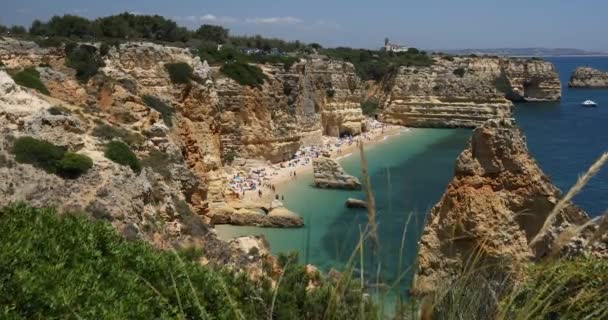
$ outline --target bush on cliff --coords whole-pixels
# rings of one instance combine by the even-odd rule
[[[371,115],[376,114],[379,107],[379,101],[376,99],[370,98],[372,99],[368,99],[361,103],[361,107],[362,111],[363,114],[368,116]]]
[[[134,172],[139,173],[141,170],[141,164],[134,152],[130,149],[128,145],[120,141],[112,141],[106,145],[106,149],[104,155],[109,159],[119,164],[129,166]]]
[[[375,313],[370,301],[353,285],[341,285],[320,281],[317,290],[306,290],[310,277],[304,266],[297,264],[293,255],[279,259],[285,271],[275,290],[267,278],[255,282],[245,273],[214,269],[186,259],[186,255],[158,251],[140,241],[126,241],[117,234],[109,223],[92,221],[83,214],[58,214],[50,209],[38,209],[20,203],[0,210],[0,306],[0,318],[7,319],[218,319],[270,319],[303,319],[376,319]]]
[[[177,63],[168,63],[164,65],[169,74],[172,83],[177,84],[185,84],[189,83],[193,76],[193,70],[191,66],[183,62]]]
[[[67,66],[76,70],[76,75],[77,79],[83,82],[87,82],[92,76],[96,75],[100,67],[105,66],[99,55],[96,47],[89,45],[82,44],[68,51],[66,59],[66,64]]]
[[[44,170],[51,173],[55,173],[57,168],[57,164],[62,158],[65,153],[64,149],[56,146],[49,142],[43,140],[39,140],[32,137],[20,137],[14,141],[12,152],[15,156],[15,160],[20,163],[24,163],[31,164]]]
[[[220,71],[240,84],[249,86],[254,87],[259,87],[263,84],[267,77],[262,71],[259,67],[242,62],[227,63],[221,67]]]
[[[466,70],[462,67],[460,67],[456,69],[453,72],[453,74],[461,78],[466,74]]]
[[[149,95],[145,95],[141,98],[147,106],[159,112],[162,116],[164,122],[168,127],[172,127],[172,118],[174,111],[174,109],[166,103],[160,99],[156,97]]]
[[[117,138],[121,140],[131,146],[135,146],[139,145],[144,142],[144,137],[138,133],[132,132],[126,129],[121,128],[106,124],[100,123],[92,130],[92,135],[104,140],[109,141]]]
[[[65,178],[76,178],[85,173],[94,166],[92,159],[87,156],[74,153],[68,152],[63,148],[56,146],[49,142],[43,140],[39,140],[31,137],[22,137],[15,140],[13,145],[12,152],[15,156],[15,160],[20,163],[26,163],[42,169],[50,173],[55,173]]]
[[[12,77],[16,84],[26,87],[34,89],[43,94],[49,95],[50,93],[44,84],[40,79],[40,73],[34,68],[29,67],[17,73]]]
[[[92,159],[87,156],[71,152],[67,152],[63,157],[57,164],[58,171],[60,175],[70,178],[75,178],[85,173],[93,167],[93,163]]]

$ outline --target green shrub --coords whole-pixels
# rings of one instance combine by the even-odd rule
[[[267,278],[254,283],[246,273],[238,273],[228,270],[217,270],[186,259],[178,259],[179,254],[156,250],[140,240],[127,241],[118,235],[108,222],[90,220],[83,214],[58,214],[50,209],[36,209],[20,203],[0,210],[0,306],[0,318],[7,319],[266,319],[272,311],[274,319],[377,319],[372,304],[354,285],[335,285],[322,281],[316,290],[306,290],[310,277],[303,266],[296,263],[297,256],[281,257],[279,262],[286,269],[276,292]],[[193,259],[200,258],[201,250],[181,253]]]
[[[172,83],[177,84],[184,84],[189,83],[193,76],[193,70],[191,66],[186,63],[181,62],[179,63],[169,63],[164,65],[169,74]]]
[[[104,140],[108,141],[112,140],[116,138],[120,139],[126,143],[131,146],[135,146],[139,145],[143,142],[144,138],[140,134],[129,131],[129,130],[101,123],[96,126],[93,130],[92,135]]]
[[[87,82],[92,76],[96,75],[100,67],[104,65],[97,51],[97,48],[90,45],[82,44],[70,51],[66,58],[66,64],[67,66],[76,70],[76,78],[83,82]]]
[[[85,173],[93,167],[93,163],[92,159],[85,155],[77,154],[78,153],[67,152],[63,157],[57,164],[58,173],[63,176],[69,178],[75,178]]]
[[[34,89],[43,94],[49,95],[50,93],[44,84],[40,79],[40,75],[38,71],[34,68],[27,68],[19,72],[14,75],[13,78],[16,84],[26,87]]]
[[[379,101],[375,99],[368,99],[361,103],[361,107],[363,115],[372,115],[376,113],[379,107]]]
[[[330,88],[326,89],[326,94],[329,98],[333,98],[335,95],[335,90],[333,88]]]
[[[146,95],[141,98],[147,106],[161,113],[164,122],[168,127],[172,127],[172,117],[175,110],[170,106],[158,98],[150,95]]]
[[[142,167],[149,167],[162,176],[166,179],[171,179],[171,173],[170,168],[172,164],[176,162],[176,160],[168,154],[157,150],[152,150],[146,158],[142,159],[141,163]]]
[[[31,137],[20,137],[14,141],[12,152],[15,156],[15,160],[20,163],[24,163],[31,164],[44,170],[50,173],[57,173],[57,166],[63,157],[65,153],[64,149],[56,146],[49,142],[43,140],[39,140]]]
[[[65,107],[58,105],[57,105],[48,109],[48,112],[52,115],[67,115],[71,113],[71,110]]]
[[[139,173],[141,170],[141,166],[140,162],[134,152],[130,149],[128,145],[122,142],[118,141],[112,141],[106,145],[106,149],[104,155],[109,159],[119,164],[129,166],[134,172]]]
[[[259,87],[263,84],[267,77],[262,71],[259,67],[251,65],[247,63],[237,61],[232,63],[227,63],[221,67],[220,71],[240,84],[249,86],[254,87]]]
[[[87,156],[69,152],[64,149],[44,140],[40,140],[30,137],[22,137],[15,140],[12,151],[17,162],[31,164],[44,170],[50,173],[55,173],[65,178],[76,178],[91,169],[93,165],[93,161]]]
[[[463,78],[466,72],[466,70],[462,67],[460,67],[456,69],[453,72],[453,74],[457,76]]]

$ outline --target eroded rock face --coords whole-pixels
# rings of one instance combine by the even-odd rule
[[[579,67],[572,74],[568,84],[569,87],[580,88],[608,88],[608,72],[603,71],[595,69],[588,67]]]
[[[529,154],[523,133],[509,120],[490,120],[474,131],[468,147],[461,154],[456,163],[455,176],[439,203],[431,210],[422,236],[419,243],[418,269],[413,289],[416,294],[428,294],[442,282],[461,271],[473,254],[479,254],[478,264],[492,263],[504,268],[504,272],[516,273],[519,263],[543,256],[550,250],[557,235],[570,226],[583,224],[589,219],[586,213],[571,203],[568,203],[541,242],[534,248],[529,248],[529,242],[539,231],[547,217],[562,195],[543,172]]]
[[[465,58],[457,57],[449,60],[436,58],[435,64],[429,67],[402,67],[394,78],[386,86],[390,89],[381,116],[383,121],[394,124],[418,127],[477,127],[488,119],[510,117],[511,113],[512,101],[558,100],[561,96],[561,87],[555,67],[550,63],[538,60],[495,58]]]
[[[361,81],[355,72],[355,68],[351,63],[338,61],[317,57],[311,57],[307,63],[305,72],[306,80],[311,82],[313,94],[312,101],[315,111],[321,113],[321,122],[323,134],[336,137],[347,134],[354,135],[360,134],[364,129],[362,123],[365,119],[360,108],[360,102],[363,95],[361,89]]]
[[[361,184],[358,178],[346,173],[341,166],[336,160],[327,157],[313,158],[313,169],[314,179],[313,184],[319,188],[339,189],[356,190],[361,189]]]
[[[56,100],[17,86],[5,72],[0,71],[0,207],[20,201],[25,201],[35,206],[55,207],[59,211],[82,212],[100,220],[106,220],[129,239],[143,239],[160,248],[168,248],[194,245],[203,248],[209,263],[230,264],[239,267],[253,267],[259,260],[251,261],[236,248],[218,240],[213,232],[193,210],[189,203],[194,199],[204,197],[205,184],[190,171],[182,159],[177,158],[162,168],[168,173],[164,175],[147,166],[139,173],[133,172],[130,168],[116,164],[103,156],[105,142],[92,134],[95,123],[104,119],[80,111],[79,107],[66,104],[62,114],[54,114],[49,111]],[[28,164],[17,163],[11,151],[14,139],[23,136],[31,136],[64,147],[68,150],[89,156],[94,162],[93,168],[83,175],[74,179],[65,179]],[[179,149],[172,140],[165,139],[142,145],[136,152],[141,159],[154,150],[171,153]]]

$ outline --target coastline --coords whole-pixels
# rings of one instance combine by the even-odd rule
[[[283,162],[272,164],[268,163],[250,170],[264,173],[259,179],[255,188],[248,190],[241,190],[232,186],[234,192],[239,195],[240,200],[248,202],[260,202],[267,203],[271,202],[278,196],[280,200],[283,194],[282,190],[291,182],[296,180],[298,176],[312,171],[312,156],[307,155],[299,158]],[[383,124],[349,140],[333,137],[323,136],[323,149],[321,152],[329,154],[330,158],[338,160],[350,157],[358,151],[358,141],[363,138],[366,149],[376,145],[382,143],[392,136],[397,136],[410,131],[411,129],[406,127],[393,125]],[[245,168],[239,167],[235,167],[237,171],[243,172]],[[258,194],[261,185],[262,197]],[[295,173],[295,177],[291,174]]]

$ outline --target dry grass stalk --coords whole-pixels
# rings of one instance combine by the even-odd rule
[[[560,200],[547,217],[542,227],[536,235],[530,242],[529,247],[532,248],[541,240],[553,223],[556,217],[573,197],[578,194],[594,175],[598,173],[603,166],[608,162],[608,152],[605,152],[588,170],[585,174],[580,177],[574,186],[570,188],[566,195]]]
[[[372,241],[374,254],[377,254],[379,247],[379,241],[377,229],[376,214],[376,205],[374,195],[372,191],[371,180],[368,171],[368,162],[364,150],[364,144],[362,138],[359,141],[359,147],[361,159],[361,164],[362,174],[364,181],[365,188],[367,200],[368,221],[370,229],[370,238]]]

